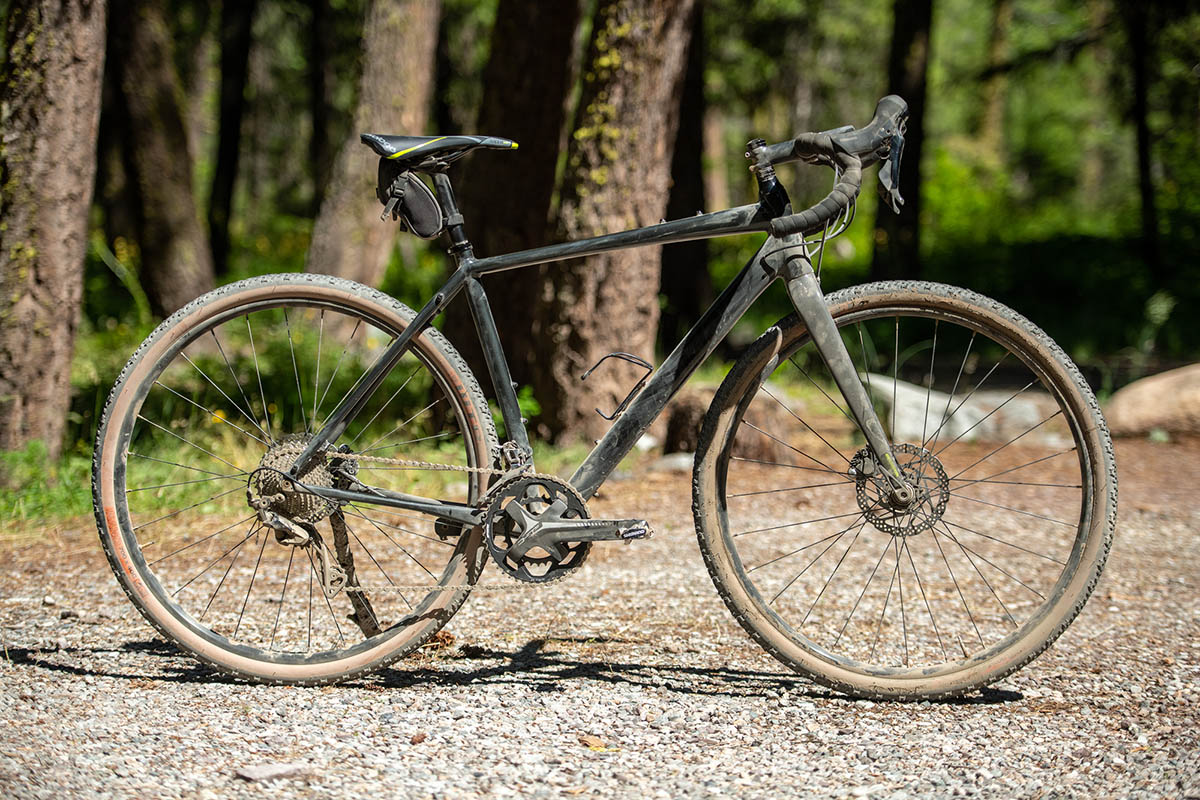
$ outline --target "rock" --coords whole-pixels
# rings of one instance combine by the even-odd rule
[[[1156,430],[1179,434],[1200,434],[1200,364],[1193,364],[1135,381],[1116,392],[1109,401],[1105,412],[1112,434],[1118,436],[1135,436],[1144,435]]]
[[[309,765],[303,762],[294,762],[290,763],[284,763],[264,764],[238,768],[235,773],[237,777],[250,782],[258,782],[296,776],[307,770]]]

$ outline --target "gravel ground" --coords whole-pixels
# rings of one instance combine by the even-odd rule
[[[9,797],[307,797],[371,795],[406,797],[927,797],[931,796],[1200,797],[1200,516],[1190,498],[1200,480],[1200,448],[1195,441],[1163,445],[1119,443],[1122,505],[1117,544],[1096,595],[1055,647],[1022,671],[979,695],[953,702],[894,704],[846,700],[784,670],[749,641],[718,600],[694,544],[686,474],[658,472],[611,484],[594,508],[599,515],[646,515],[657,527],[656,539],[627,546],[602,544],[578,576],[544,590],[475,595],[436,645],[369,679],[324,689],[252,686],[218,677],[157,638],[121,595],[86,519],[46,531],[7,531],[0,539],[0,608],[0,792]]]

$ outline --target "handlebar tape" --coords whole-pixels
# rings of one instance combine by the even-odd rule
[[[862,175],[861,162],[857,156],[845,153],[834,153],[833,159],[842,171],[841,176],[829,194],[817,204],[799,213],[772,219],[768,225],[773,236],[781,237],[797,233],[808,233],[824,227],[827,223],[834,219],[857,198],[861,187]]]

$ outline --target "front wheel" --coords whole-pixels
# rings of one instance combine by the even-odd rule
[[[986,685],[1021,667],[1046,649],[1073,620],[1096,584],[1111,544],[1116,514],[1116,479],[1111,440],[1093,395],[1070,360],[1043,332],[1008,308],[972,292],[932,283],[888,282],[855,287],[829,295],[827,303],[893,444],[899,465],[915,488],[916,499],[903,507],[884,489],[874,457],[854,423],[802,322],[792,316],[766,332],[740,359],[720,387],[702,427],[694,476],[694,513],[703,556],[722,598],[749,634],[780,661],[824,684],[861,697],[928,698],[954,695]]]
[[[414,312],[378,291],[341,279],[317,275],[270,275],[231,284],[199,298],[161,324],[131,358],[110,395],[99,429],[92,474],[95,509],[104,550],[125,591],[156,629],[219,669],[257,680],[288,683],[337,681],[381,666],[421,645],[460,607],[486,558],[480,532],[420,514],[361,502],[335,503],[295,489],[283,475],[328,417],[412,319]],[[447,341],[432,329],[419,336],[344,433],[301,477],[307,485],[349,489],[352,479],[377,488],[474,505],[485,492],[496,436],[488,408],[475,379]],[[412,462],[435,462],[458,470],[414,470]]]

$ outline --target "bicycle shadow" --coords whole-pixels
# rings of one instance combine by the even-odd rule
[[[614,660],[600,656],[589,658],[547,649],[549,643],[601,644],[612,640],[601,638],[576,639],[556,637],[552,640],[537,637],[510,651],[468,645],[398,663],[378,672],[340,684],[347,688],[378,690],[424,687],[465,688],[490,685],[524,686],[538,692],[562,692],[587,682],[652,688],[682,695],[751,698],[783,697],[840,701],[850,703],[862,701],[824,688],[791,673],[779,671]],[[116,647],[8,647],[0,657],[14,665],[29,666],[61,674],[169,684],[225,684],[247,686],[247,681],[220,673],[180,652],[174,645],[159,639],[126,642]],[[1024,695],[1014,690],[986,688],[975,694],[930,702],[935,704],[960,706],[1001,705],[1024,700]],[[152,674],[144,668],[110,669],[97,665],[104,653],[152,656],[160,673]],[[60,655],[65,655],[75,663],[64,663]]]

